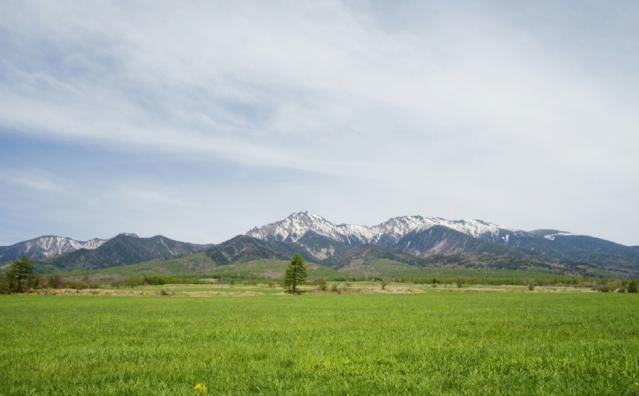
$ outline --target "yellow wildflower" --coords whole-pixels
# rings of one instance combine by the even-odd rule
[[[205,385],[201,383],[199,383],[195,385],[195,390],[198,394],[199,395],[207,395],[208,393],[208,391]]]

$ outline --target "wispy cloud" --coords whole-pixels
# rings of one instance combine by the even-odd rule
[[[639,10],[631,3],[618,3],[616,7],[586,5],[578,12],[562,2],[511,5],[495,4],[408,2],[393,7],[366,2],[321,1],[216,3],[212,2],[96,2],[84,4],[65,0],[54,2],[20,2],[4,7],[0,28],[0,130],[62,142],[87,144],[135,154],[165,153],[189,159],[224,161],[241,166],[307,172],[309,178],[333,178],[332,183],[317,182],[316,186],[354,196],[364,191],[381,201],[375,205],[340,201],[341,210],[317,200],[306,203],[348,220],[371,223],[370,218],[404,213],[483,217],[523,227],[541,222],[562,228],[581,227],[593,230],[621,205],[630,211],[632,201],[639,198],[639,134],[637,57],[627,39],[639,33],[630,16]],[[586,224],[582,213],[565,203],[578,201],[597,215]],[[291,199],[277,196],[283,208],[298,205]],[[606,46],[594,45],[605,36]]]
[[[9,54],[0,99],[0,122],[4,127],[66,139],[88,139],[101,143],[216,155],[235,160],[270,166],[284,166],[319,171],[345,172],[344,148],[360,147],[354,158],[370,163],[387,142],[401,136],[429,152],[429,142],[449,150],[460,145],[460,140],[482,140],[530,157],[534,147],[559,160],[568,141],[577,153],[602,144],[615,153],[606,159],[618,163],[633,155],[627,144],[615,143],[601,136],[602,128],[613,129],[618,136],[637,144],[633,131],[638,115],[620,107],[595,75],[589,75],[566,54],[552,53],[524,30],[491,18],[468,14],[454,8],[428,20],[428,26],[391,33],[379,22],[338,2],[309,3],[301,2],[277,8],[260,4],[226,6],[197,2],[174,7],[128,7],[107,3],[87,8],[62,4],[26,3],[9,9],[4,28],[20,39],[13,39],[42,51],[41,56]],[[394,147],[404,162],[421,163],[404,144]]]
[[[64,187],[57,181],[55,176],[49,175],[42,171],[16,170],[0,170],[0,181],[3,183],[7,183],[16,187],[25,188],[38,191],[55,193],[64,191]]]

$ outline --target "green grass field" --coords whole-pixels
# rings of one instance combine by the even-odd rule
[[[531,281],[540,284],[572,283],[593,280],[545,271],[539,269],[534,271],[479,268],[440,268],[420,267],[385,259],[373,259],[369,260],[356,260],[352,263],[340,268],[336,268],[314,264],[308,264],[309,280],[323,279],[328,280],[369,280],[375,278],[393,279],[399,281],[431,282],[434,278],[443,283],[453,283],[460,279],[472,284],[526,284]],[[175,259],[157,260],[136,264],[99,269],[65,272],[58,272],[66,276],[97,276],[108,277],[121,276],[125,277],[151,275],[163,275],[191,277],[216,277],[227,281],[231,280],[280,281],[289,261],[259,260],[223,265],[217,265],[203,253],[198,253]]]
[[[387,295],[377,294],[228,297],[176,297],[32,296],[0,296],[0,395],[195,395],[194,384],[203,382],[211,395],[269,394],[314,395],[433,394],[496,395],[500,394],[541,395],[639,395],[639,298],[637,294],[476,292],[430,289],[422,294]]]

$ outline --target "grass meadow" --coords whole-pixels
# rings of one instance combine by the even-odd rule
[[[329,281],[365,281],[373,279],[391,279],[398,282],[431,283],[433,279],[445,283],[453,283],[458,280],[471,284],[526,284],[532,281],[538,284],[574,284],[580,282],[591,282],[599,279],[570,276],[537,269],[528,271],[522,270],[479,268],[457,268],[421,267],[385,259],[372,259],[368,260],[356,260],[352,263],[339,269],[307,262],[309,281],[321,279]],[[155,275],[163,275],[193,278],[212,277],[224,282],[234,281],[243,282],[250,280],[257,282],[271,281],[280,282],[289,261],[259,260],[223,265],[217,265],[203,252],[175,259],[157,260],[135,264],[88,270],[65,272],[64,276],[79,277],[104,278]]]
[[[195,384],[205,384],[210,395],[266,394],[271,395],[372,395],[376,394],[455,395],[639,395],[639,296],[628,294],[473,291],[426,289],[420,294],[325,294],[294,296],[271,294],[238,297],[138,296],[45,296],[23,295],[0,296],[0,395],[196,395]]]

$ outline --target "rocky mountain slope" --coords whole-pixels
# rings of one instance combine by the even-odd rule
[[[296,252],[294,247],[284,243],[269,241],[265,241],[243,235],[239,235],[231,239],[211,247],[204,251],[209,258],[219,265],[224,265],[239,262],[244,262],[261,259],[288,260]]]

